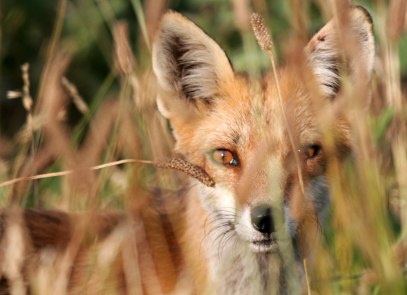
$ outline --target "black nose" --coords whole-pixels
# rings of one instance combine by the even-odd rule
[[[263,206],[261,207],[255,208],[255,209],[252,213],[251,218],[253,227],[258,231],[264,234],[270,234],[276,231],[275,230],[273,219],[272,216],[272,211],[271,207],[267,207]]]

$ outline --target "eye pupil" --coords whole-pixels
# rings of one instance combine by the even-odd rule
[[[236,166],[238,165],[238,161],[237,160],[231,151],[227,150],[219,149],[220,150],[216,150],[212,153],[212,157],[215,162],[227,165],[231,165]]]
[[[299,151],[301,159],[305,160],[310,159],[311,159],[317,156],[321,148],[319,146],[315,145],[311,146],[308,146],[304,148],[301,148]]]

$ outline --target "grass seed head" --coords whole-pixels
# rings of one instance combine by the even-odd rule
[[[251,22],[254,33],[257,40],[262,50],[266,50],[270,51],[272,47],[272,43],[271,38],[265,26],[265,23],[263,17],[259,14],[254,12],[251,16]]]
[[[215,184],[214,180],[200,167],[192,164],[184,160],[177,158],[166,157],[164,158],[156,158],[154,165],[158,168],[177,170],[183,172],[192,177],[197,179],[204,184],[209,187],[213,187]]]

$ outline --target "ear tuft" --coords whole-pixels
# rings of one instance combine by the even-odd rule
[[[166,102],[159,101],[160,106],[178,103],[180,99],[187,102],[197,103],[197,99],[205,104],[209,104],[218,95],[220,83],[224,80],[234,76],[233,69],[226,55],[219,45],[192,22],[185,17],[175,12],[171,11],[163,15],[160,28],[153,47],[153,69],[156,75],[159,87],[165,93],[159,97]]]

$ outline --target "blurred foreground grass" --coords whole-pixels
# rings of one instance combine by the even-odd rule
[[[326,1],[286,1],[244,0],[224,1],[202,0],[197,1],[131,0],[34,1],[15,0],[1,2],[0,29],[0,183],[12,179],[23,173],[35,174],[73,169],[82,166],[91,166],[124,158],[148,159],[171,155],[174,143],[167,122],[158,113],[155,106],[155,84],[151,68],[151,42],[162,11],[171,8],[189,17],[215,39],[228,54],[237,71],[248,71],[256,76],[270,69],[269,58],[257,45],[249,25],[249,16],[253,10],[262,14],[272,31],[277,60],[284,62],[293,37],[313,35],[332,15],[332,6]],[[318,244],[311,279],[312,289],[322,294],[406,294],[407,216],[407,57],[406,10],[403,1],[366,1],[352,1],[368,9],[374,19],[377,57],[374,70],[372,100],[368,120],[360,120],[363,127],[360,149],[353,160],[349,160],[345,171],[331,171],[336,181],[333,190],[333,207],[330,221],[323,225],[325,233],[323,243]],[[147,189],[157,185],[174,190],[186,181],[181,175],[140,164],[126,164],[119,167],[107,168],[95,173],[49,178],[0,188],[0,205],[5,208],[15,201],[25,207],[57,208],[67,210],[79,210],[107,208],[124,208],[136,200],[138,189]],[[51,99],[55,93],[48,93],[55,70],[51,61],[57,57],[64,66],[70,63],[65,76],[74,86],[59,94],[63,98],[58,103]],[[6,92],[12,90],[21,91],[23,83],[20,66],[29,62],[30,94],[33,98],[32,115],[28,115],[21,98],[7,99]]]

